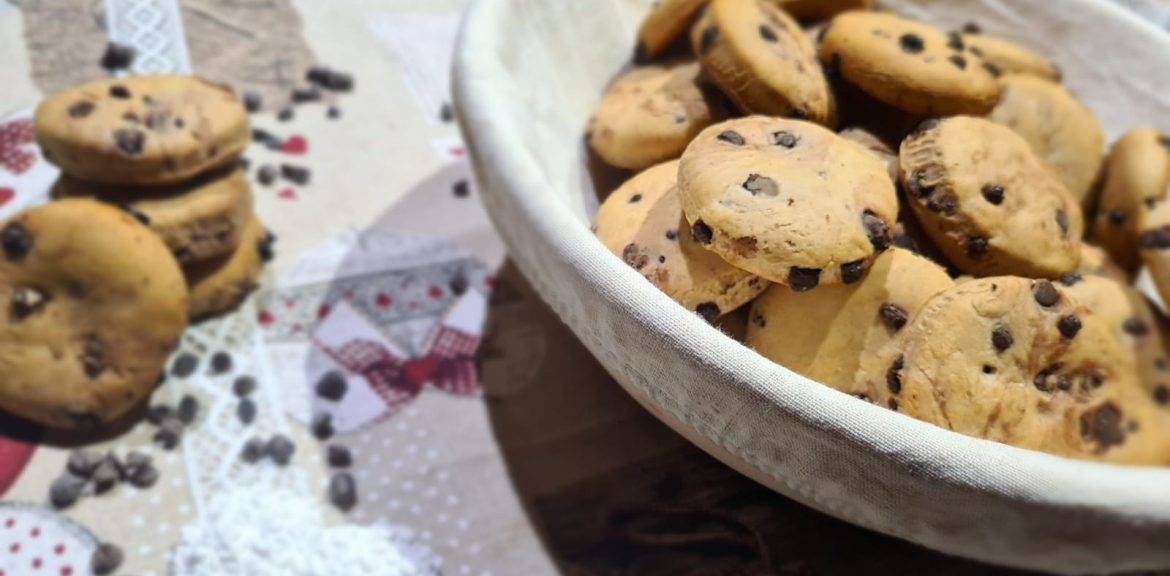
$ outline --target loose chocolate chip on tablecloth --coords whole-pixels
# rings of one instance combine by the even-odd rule
[[[1149,325],[1139,318],[1133,317],[1126,319],[1123,323],[1123,330],[1127,333],[1133,336],[1139,337],[1147,335],[1149,331]]]
[[[697,242],[704,245],[712,243],[713,238],[713,231],[706,223],[701,220],[697,220],[692,226],[692,238]]]
[[[886,222],[870,210],[865,210],[862,217],[862,222],[872,245],[876,251],[881,252],[889,248],[892,240],[889,228]]]
[[[470,190],[469,181],[462,179],[453,184],[452,191],[453,195],[457,198],[465,198],[469,196]]]
[[[353,508],[357,502],[357,494],[356,483],[352,475],[347,472],[341,472],[333,475],[330,480],[328,490],[330,501],[337,508],[342,511],[347,511]]]
[[[895,304],[889,303],[883,303],[879,310],[880,317],[884,324],[892,330],[897,331],[904,327],[908,321],[908,314],[905,309]]]
[[[1103,450],[1125,442],[1125,432],[1121,427],[1122,415],[1119,409],[1111,403],[1107,403],[1081,414],[1080,429],[1082,437],[1085,441],[1097,443]]]
[[[115,144],[120,151],[128,155],[137,155],[141,153],[145,144],[146,134],[142,131],[136,128],[121,128],[113,131],[113,137]]]
[[[717,139],[737,146],[743,146],[745,143],[745,139],[737,132],[731,130],[727,130],[720,133],[717,137]]]
[[[1014,343],[1014,339],[1009,329],[1004,326],[998,326],[992,330],[991,341],[997,352],[1003,352],[1011,348]]]
[[[257,179],[258,183],[266,187],[271,185],[275,181],[277,173],[275,167],[268,165],[264,165],[257,171]]]
[[[159,426],[167,416],[171,415],[172,411],[171,407],[163,404],[158,404],[150,407],[147,412],[146,417],[147,421],[153,425]]]
[[[251,376],[245,375],[235,379],[232,386],[233,392],[237,397],[246,397],[253,393],[257,387],[257,382],[255,378]]]
[[[332,423],[332,417],[329,413],[323,412],[318,412],[313,417],[310,424],[310,430],[314,437],[322,441],[327,440],[333,436],[334,430]]]
[[[139,468],[153,465],[153,458],[147,453],[135,450],[126,453],[122,467],[124,474],[129,474]]]
[[[1126,213],[1118,209],[1114,209],[1107,212],[1106,216],[1109,222],[1114,225],[1119,226],[1123,224],[1127,221],[1128,217]]]
[[[750,192],[752,196],[763,195],[767,197],[776,197],[779,193],[779,186],[776,181],[771,178],[757,174],[750,174],[742,185],[743,188]]]
[[[306,167],[298,166],[285,163],[280,165],[280,175],[284,178],[298,185],[304,186],[309,183],[311,176],[311,171]]]
[[[101,494],[113,488],[121,478],[121,474],[120,465],[112,454],[107,454],[94,471],[91,479],[96,494]]]
[[[256,112],[260,110],[263,104],[263,99],[261,93],[254,91],[248,91],[243,94],[242,100],[245,108],[248,112]]]
[[[242,171],[247,172],[250,168],[251,164],[251,160],[247,157],[241,156],[238,161],[238,165]]]
[[[66,508],[74,504],[80,497],[86,484],[86,479],[74,475],[67,472],[54,479],[49,488],[49,499],[50,503],[54,508],[61,509]]]
[[[904,34],[899,38],[899,43],[903,51],[907,53],[914,54],[921,53],[924,49],[924,42],[922,38],[914,34]]]
[[[1042,280],[1035,283],[1032,288],[1034,298],[1038,304],[1044,307],[1051,307],[1060,301],[1060,293],[1050,281]]]
[[[253,127],[251,131],[253,141],[267,146],[271,143],[275,143],[277,148],[283,145],[282,139],[275,135],[263,129],[259,128]]]
[[[176,447],[181,438],[184,427],[182,422],[176,415],[172,414],[163,419],[153,437],[153,441],[161,446],[164,450],[171,450]]]
[[[197,369],[199,362],[199,358],[190,352],[182,352],[175,359],[171,366],[170,375],[180,378],[186,378],[193,374]]]
[[[318,396],[325,399],[333,401],[339,401],[346,394],[347,388],[347,383],[345,377],[338,371],[334,370],[328,372],[321,377],[316,384],[315,391]]]
[[[1068,315],[1060,318],[1057,323],[1058,329],[1064,339],[1073,339],[1078,334],[1082,327],[1082,323],[1078,316],[1072,315]]]
[[[177,411],[177,415],[180,421],[185,425],[190,425],[197,417],[199,410],[199,402],[194,396],[187,394],[182,397],[178,405]]]
[[[78,449],[71,452],[68,458],[66,466],[66,470],[75,476],[83,478],[87,478],[91,477],[96,468],[102,461],[102,457],[90,451],[82,449]]]
[[[316,66],[309,69],[306,74],[306,79],[314,84],[331,91],[347,92],[353,89],[354,83],[352,76],[346,73],[337,71],[327,67],[321,66]]]
[[[788,284],[794,292],[804,292],[814,289],[818,286],[821,269],[809,268],[792,267],[789,272],[788,277]]]
[[[1170,404],[1170,388],[1165,385],[1158,385],[1153,392],[1153,397],[1156,403],[1160,405],[1165,405]]]
[[[292,90],[291,95],[291,100],[295,103],[301,103],[317,101],[321,99],[321,94],[320,90],[314,87],[308,88],[297,88]]]
[[[721,314],[720,308],[714,302],[706,302],[698,305],[695,310],[697,314],[709,323],[713,323],[718,320]]]
[[[95,106],[93,102],[83,100],[75,103],[68,108],[68,113],[71,118],[77,119],[86,117],[94,110]]]
[[[340,108],[336,105],[330,105],[326,111],[326,117],[331,120],[336,120],[342,116],[342,112]]]
[[[151,463],[135,468],[129,473],[126,479],[130,484],[138,488],[148,488],[154,485],[157,481],[160,475],[157,469]]]
[[[211,356],[210,367],[211,375],[219,375],[231,371],[233,364],[232,356],[227,351],[218,351]]]
[[[292,107],[287,106],[278,111],[277,118],[279,121],[286,122],[292,120],[294,116],[294,112]]]
[[[124,70],[130,67],[136,55],[136,50],[130,46],[114,42],[109,42],[100,60],[100,66],[108,71]]]
[[[8,260],[20,260],[32,250],[33,246],[33,238],[25,226],[18,222],[14,222],[7,225],[0,233],[0,244]]]
[[[444,102],[440,110],[440,120],[444,123],[448,123],[452,122],[455,118],[454,110],[450,103]]]
[[[276,434],[266,443],[264,451],[275,463],[281,466],[287,465],[291,459],[295,451],[295,445],[290,439],[285,436],[280,434]]]
[[[350,451],[347,447],[340,445],[330,445],[327,449],[327,462],[330,467],[335,468],[349,468],[352,464],[352,455]]]
[[[275,256],[275,250],[274,248],[276,237],[271,231],[266,230],[264,236],[257,241],[257,247],[258,253],[262,261],[266,263],[271,261]]]
[[[264,456],[266,443],[259,438],[250,438],[245,444],[241,452],[241,459],[248,463],[256,463]]]
[[[1003,203],[1005,190],[1002,186],[989,184],[984,186],[981,190],[982,195],[986,201],[994,205],[999,205]]]
[[[249,425],[254,421],[257,414],[257,406],[255,402],[248,398],[242,398],[237,405],[237,418],[245,425]]]
[[[1159,228],[1147,231],[1142,233],[1139,238],[1139,243],[1142,249],[1165,249],[1170,248],[1170,226],[1164,226]]]
[[[1059,281],[1066,286],[1073,286],[1082,281],[1083,277],[1080,273],[1073,271],[1066,272],[1061,275]]]
[[[48,301],[48,297],[42,292],[33,288],[21,288],[14,290],[11,303],[11,312],[14,319],[21,320],[30,316],[41,310]]]
[[[111,574],[121,566],[124,558],[123,551],[118,546],[108,543],[102,543],[96,548],[91,557],[90,566],[92,571],[95,576],[103,576]]]

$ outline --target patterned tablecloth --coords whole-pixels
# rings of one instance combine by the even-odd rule
[[[137,48],[133,73],[194,72],[264,96],[264,109],[253,116],[253,126],[275,135],[275,145],[254,144],[247,152],[253,178],[262,164],[292,163],[312,170],[309,184],[254,185],[258,214],[279,237],[277,257],[260,291],[235,314],[192,327],[181,348],[201,360],[191,376],[166,378],[151,404],[174,404],[188,394],[199,400],[199,414],[174,451],[151,442],[155,428],[136,414],[95,440],[46,431],[0,416],[0,576],[89,573],[89,555],[98,542],[114,542],[125,551],[124,574],[397,574],[395,566],[448,575],[627,574],[986,573],[992,569],[948,558],[843,524],[770,493],[699,452],[638,408],[588,355],[510,266],[482,208],[448,101],[447,69],[463,0],[11,0],[0,3],[0,114],[0,218],[43,200],[56,174],[31,143],[31,109],[43,94],[107,74],[97,63],[110,38]],[[123,455],[134,449],[151,455],[162,477],[145,490],[123,484],[58,512],[47,504],[48,487],[77,447]],[[356,91],[293,107],[292,119],[277,118],[309,65],[325,64],[355,74]],[[331,444],[350,448],[360,503],[345,515],[328,505],[326,451]],[[288,434],[298,446],[289,466],[244,463],[238,456],[248,439]],[[250,426],[240,422],[231,383],[244,374],[258,379],[259,415]],[[349,392],[336,404],[315,396],[312,385],[330,371],[345,373]],[[320,413],[330,413],[336,434],[326,442],[312,437],[308,424]],[[1163,2],[1128,0],[1158,23],[1170,23]],[[231,367],[219,373],[210,367],[216,353],[228,353]],[[369,353],[398,368],[388,372],[370,369]]]

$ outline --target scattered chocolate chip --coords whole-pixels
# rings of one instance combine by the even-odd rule
[[[1119,226],[1124,224],[1128,218],[1127,214],[1119,209],[1114,209],[1107,212],[1106,216],[1108,220],[1112,225]]]
[[[1044,280],[1040,280],[1033,284],[1032,290],[1035,299],[1038,304],[1044,307],[1051,307],[1060,301],[1060,293],[1057,289],[1051,282]]]
[[[440,120],[444,123],[449,123],[455,120],[455,116],[454,111],[450,103],[444,102],[440,110]]]
[[[235,379],[232,386],[233,393],[238,397],[243,398],[252,394],[257,389],[257,381],[253,376],[244,375]]]
[[[692,236],[695,241],[701,244],[710,244],[713,239],[713,230],[701,220],[697,220],[692,226]]]
[[[1055,220],[1062,233],[1063,237],[1068,235],[1070,223],[1066,211],[1062,210],[1058,210],[1055,215]]]
[[[80,478],[90,478],[97,467],[102,462],[102,457],[90,451],[82,449],[78,449],[71,452],[67,460],[66,470],[73,475]]]
[[[773,30],[769,26],[765,25],[760,25],[759,30],[759,34],[762,39],[768,42],[773,43],[778,42],[778,38]]]
[[[333,444],[327,447],[327,462],[329,467],[334,468],[349,468],[352,464],[352,455],[349,449],[345,446]]]
[[[315,391],[319,397],[336,402],[340,400],[346,393],[347,389],[347,383],[345,378],[339,371],[330,371],[323,375],[316,384]]]
[[[292,102],[297,103],[313,102],[321,99],[321,93],[319,89],[315,87],[310,87],[308,88],[296,88],[292,90],[291,95]]]
[[[914,34],[905,34],[900,37],[899,42],[902,49],[905,53],[916,54],[921,53],[924,49],[924,42],[922,38]]]
[[[875,213],[870,210],[865,210],[862,216],[862,222],[866,230],[870,241],[874,249],[879,252],[885,251],[890,245],[892,241],[891,235],[888,224]]]
[[[643,42],[639,41],[635,47],[633,58],[633,63],[638,64],[643,64],[648,62],[649,60],[647,53],[647,47]]]
[[[788,277],[788,284],[794,292],[804,292],[814,289],[818,286],[821,269],[809,268],[792,267],[789,272]]]
[[[262,165],[257,173],[257,179],[258,183],[266,187],[271,185],[276,180],[276,168],[270,165]]]
[[[95,493],[100,494],[104,493],[113,488],[121,478],[120,464],[116,460],[113,454],[107,454],[98,465],[90,478],[93,484]]]
[[[448,282],[448,287],[453,294],[460,296],[467,292],[469,286],[469,282],[466,276],[462,271],[458,271]]]
[[[125,86],[118,84],[111,85],[108,92],[111,97],[118,99],[127,99],[131,98],[131,93]]]
[[[294,116],[294,112],[292,108],[286,106],[278,111],[277,118],[279,121],[286,122],[292,120]]]
[[[281,434],[277,434],[270,438],[265,447],[264,451],[275,463],[281,466],[287,465],[291,459],[295,450],[295,445],[290,439]]]
[[[698,305],[696,308],[696,313],[709,323],[715,323],[721,315],[720,309],[714,302],[706,302]]]
[[[727,130],[720,133],[717,137],[718,140],[730,143],[737,146],[743,146],[745,143],[745,139],[737,132],[731,130]]]
[[[12,222],[5,227],[0,233],[0,244],[8,260],[20,260],[32,250],[34,244],[32,236],[24,225],[18,222]]]
[[[333,475],[330,480],[328,490],[330,501],[337,508],[342,511],[348,511],[356,505],[357,501],[357,494],[356,483],[352,475],[347,472],[341,472]]]
[[[1082,327],[1082,323],[1078,316],[1072,315],[1068,315],[1060,318],[1057,323],[1058,329],[1064,339],[1073,339],[1078,334]]]
[[[172,411],[171,407],[163,404],[158,404],[150,407],[147,412],[146,417],[147,421],[153,425],[157,426],[161,425],[164,419],[171,415]]]
[[[280,175],[284,178],[298,185],[303,186],[308,184],[311,177],[311,172],[309,168],[289,164],[285,163],[280,165]]]
[[[776,181],[771,178],[757,174],[750,174],[746,180],[742,185],[743,188],[750,192],[752,196],[757,196],[761,194],[768,197],[776,197],[779,193],[779,187]]]
[[[233,364],[232,356],[227,351],[218,351],[212,355],[210,363],[210,373],[213,375],[220,375],[231,371]]]
[[[987,239],[982,237],[972,237],[967,240],[966,249],[967,256],[973,259],[979,259],[986,255],[989,247]]]
[[[993,345],[997,352],[1003,352],[1011,348],[1014,343],[1014,339],[1009,329],[1004,326],[998,326],[992,330],[991,340]]]
[[[241,459],[248,463],[256,463],[265,455],[265,445],[264,441],[258,438],[250,438],[245,444],[241,452]]]
[[[336,105],[330,105],[326,110],[326,117],[331,120],[336,120],[342,116],[342,112],[340,108]]]
[[[49,300],[48,296],[44,293],[34,288],[17,288],[13,292],[10,309],[11,314],[14,320],[22,320],[42,310]]]
[[[1139,238],[1139,244],[1142,249],[1154,249],[1161,250],[1170,248],[1170,225],[1142,232]]]
[[[153,441],[166,450],[171,450],[179,443],[184,428],[183,423],[176,415],[172,414],[163,419],[153,437]]]
[[[1147,335],[1150,329],[1149,325],[1141,319],[1136,317],[1132,317],[1125,320],[1122,327],[1125,332],[1136,337],[1141,337]]]
[[[313,66],[306,73],[306,80],[322,88],[333,91],[347,92],[353,89],[354,81],[351,75],[323,66]]]
[[[699,45],[699,53],[702,55],[710,51],[718,37],[718,29],[712,25],[701,33]]]
[[[1165,405],[1170,404],[1170,388],[1165,385],[1158,385],[1153,392],[1153,397],[1156,403],[1160,405]]]
[[[1096,443],[1101,450],[1105,450],[1113,446],[1122,444],[1125,440],[1125,433],[1121,426],[1123,418],[1119,409],[1111,403],[1106,403],[1082,414],[1080,422],[1080,429],[1082,437],[1086,442]]]
[[[257,252],[261,260],[266,263],[271,261],[275,256],[274,243],[275,245],[275,237],[270,231],[266,231],[266,234],[258,240],[256,244]]]
[[[93,102],[82,100],[84,101],[79,101],[71,105],[68,109],[68,113],[71,118],[79,119],[89,116],[95,108],[95,104]]]
[[[132,450],[126,454],[123,464],[123,472],[128,473],[138,468],[152,465],[153,461],[152,457],[148,454],[137,450]]]
[[[994,366],[990,365],[982,365],[982,373],[988,375],[996,374],[997,370]]]
[[[123,551],[118,546],[108,543],[101,543],[94,551],[90,560],[90,568],[95,576],[103,576],[111,574],[122,565],[124,558]]]
[[[130,46],[114,42],[109,42],[100,60],[100,66],[108,71],[114,71],[127,69],[131,66],[136,54],[136,50]]]
[[[902,385],[901,372],[904,367],[904,355],[899,355],[890,366],[886,373],[886,383],[891,394],[899,394],[902,389]]]
[[[948,41],[947,46],[953,50],[960,51],[965,50],[965,44],[960,34],[956,32],[950,32],[948,35]]]
[[[258,111],[262,108],[263,102],[262,96],[259,92],[253,91],[248,91],[243,94],[242,102],[247,112],[253,113]]]
[[[841,276],[843,284],[853,284],[860,280],[864,277],[865,269],[865,260],[858,260],[851,262],[842,264],[841,269]]]
[[[49,491],[49,501],[52,506],[57,509],[63,509],[73,505],[80,497],[85,487],[86,483],[85,479],[66,472],[58,477],[50,484]]]
[[[193,423],[198,416],[199,408],[199,402],[194,396],[187,394],[180,399],[176,413],[180,421],[185,425],[189,425]]]
[[[152,465],[148,464],[133,469],[128,475],[126,479],[130,484],[138,488],[143,489],[153,486],[158,480],[160,475],[157,469]]]
[[[249,398],[242,398],[237,405],[237,417],[243,425],[249,425],[254,422],[257,414],[257,406],[255,402]]]
[[[799,138],[794,134],[788,131],[780,131],[773,134],[773,140],[774,144],[788,149],[794,148],[799,142]]]
[[[1005,190],[1002,186],[989,184],[984,186],[981,190],[982,195],[986,201],[994,205],[999,205],[1003,203]]]
[[[1083,276],[1079,273],[1074,271],[1070,271],[1062,274],[1059,280],[1064,286],[1073,286],[1083,280]]]
[[[897,305],[890,303],[883,303],[879,309],[879,314],[881,319],[886,326],[892,330],[897,331],[904,327],[909,319],[907,311],[903,308]]]
[[[144,132],[136,128],[120,128],[113,132],[114,141],[118,149],[124,153],[130,155],[136,155],[141,153],[144,146],[146,135]]]
[[[332,424],[332,416],[326,412],[318,412],[313,417],[310,424],[310,429],[313,436],[319,440],[324,441],[332,437],[335,431]]]

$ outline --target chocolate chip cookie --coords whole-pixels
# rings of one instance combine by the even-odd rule
[[[757,116],[728,121],[706,129],[688,147],[681,160],[679,175],[680,197],[693,238],[735,266],[798,291],[811,290],[820,284],[855,283],[861,279],[875,256],[889,247],[898,209],[895,189],[882,162],[864,149],[811,122]]]
[[[771,3],[760,0],[714,0],[691,32],[692,44],[706,73],[719,88],[746,113],[792,117],[830,125],[835,122],[835,105],[822,69],[816,60],[816,49],[794,20]]]
[[[54,198],[92,198],[116,205],[133,214],[160,236],[178,260],[183,264],[216,257],[231,253],[239,243],[244,228],[252,214],[253,201],[248,181],[243,171],[234,166],[225,170],[221,169],[178,184],[147,188],[140,188],[84,182],[66,175],[60,177],[53,190]]]
[[[1066,456],[1131,464],[1155,464],[1167,462],[1165,426],[1157,419],[1136,376],[1136,370],[1104,322],[1055,283],[1014,277],[996,277],[970,280],[933,297],[879,353],[864,360],[857,377],[871,399],[878,404],[947,429],[985,439]]]
[[[238,246],[230,254],[208,260],[191,263],[184,268],[190,292],[189,311],[191,317],[200,319],[234,309],[257,287],[264,262],[272,257],[272,246],[274,239],[257,218],[252,217],[244,229]]]
[[[1083,225],[1081,209],[1050,168],[1035,156],[1027,142],[1009,128],[978,118],[959,116],[937,121],[928,121],[902,143],[900,151],[901,179],[912,209],[936,244],[958,268],[976,276],[1008,274],[1021,276],[1054,278],[1078,266]]]
[[[979,57],[968,53],[947,34],[923,23],[887,13],[869,12],[847,12],[833,19],[821,43],[820,56],[823,63],[845,82],[874,98],[897,109],[920,116],[944,116],[960,114],[983,115],[990,111],[998,100],[1000,88]]]
[[[1170,183],[1170,153],[1167,149],[1170,141],[1155,130],[1148,128],[1138,128],[1127,133],[1115,143],[1106,162],[1104,184],[1093,225],[1093,239],[1103,247],[1118,265],[1131,272],[1140,267],[1139,236],[1146,213],[1166,198],[1166,191]]]
[[[687,32],[709,0],[661,0],[654,5],[642,22],[637,33],[638,44],[636,60],[642,60],[656,58]]]
[[[0,407],[19,416],[57,428],[85,428],[116,419],[142,400],[154,386],[187,323],[187,293],[179,267],[162,241],[130,214],[104,203],[80,199],[58,201],[22,212],[0,226],[0,298],[8,308],[0,320]]]
[[[748,303],[765,289],[769,283],[750,273],[733,267],[714,253],[697,244],[690,234],[682,213],[677,187],[679,161],[670,161],[640,173],[611,194],[599,209],[595,219],[595,228],[598,239],[611,251],[667,295],[689,309],[712,321]]]
[[[773,361],[820,383],[850,394],[863,394],[867,391],[857,388],[856,372],[862,357],[876,353],[899,331],[905,326],[930,297],[954,285],[943,268],[908,250],[893,248],[876,257],[867,277],[853,285],[826,286],[808,293],[796,293],[782,286],[775,286],[756,299],[749,314],[746,344]]]
[[[957,42],[965,45],[967,51],[977,57],[982,58],[984,67],[995,76],[1006,74],[1026,74],[1053,81],[1059,81],[1062,73],[1053,63],[1017,44],[1003,39],[974,32],[952,33],[952,37],[958,38]]]
[[[1093,114],[1062,85],[1036,76],[1012,73],[999,79],[1002,89],[1000,101],[988,116],[991,121],[1010,127],[1030,144],[1037,155],[1055,169],[1068,190],[1083,207],[1090,207],[1094,200],[1091,196],[1104,159],[1104,134]]]
[[[234,162],[249,141],[248,121],[244,107],[230,89],[191,76],[140,76],[98,81],[59,92],[43,100],[35,114],[36,138],[47,158],[71,176],[90,182],[114,184],[162,184],[178,182],[215,167]]]
[[[604,96],[587,129],[590,147],[608,164],[625,169],[639,170],[679,156],[688,143],[705,127],[727,115],[717,99],[709,100],[700,83],[701,70],[697,62],[670,66],[645,66],[636,68],[619,78]]]

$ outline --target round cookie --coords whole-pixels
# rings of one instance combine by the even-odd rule
[[[897,181],[899,168],[897,153],[881,139],[872,133],[862,128],[852,127],[840,131],[839,135],[843,138],[860,145],[871,153],[885,165],[892,181]]]
[[[964,52],[955,38],[923,23],[886,13],[870,12],[847,12],[833,19],[822,41],[820,49],[821,60],[845,81],[878,100],[903,111],[922,116],[946,116],[960,114],[983,115],[993,108],[999,96],[999,85],[978,57]]]
[[[689,233],[682,212],[677,186],[679,161],[670,161],[651,168],[637,175],[612,193],[601,206],[595,218],[596,235],[606,247],[668,296],[711,322],[751,301],[768,286],[767,282],[752,274],[733,267],[714,253],[698,245]]]
[[[42,101],[36,112],[35,127],[37,141],[48,159],[73,177],[92,182],[115,184],[164,184],[182,181],[206,170],[232,162],[243,151],[250,138],[246,111],[231,89],[191,76],[138,76],[103,80],[58,92]]]
[[[835,16],[840,13],[851,10],[869,10],[873,4],[873,0],[779,0],[778,4],[786,12],[795,18],[804,21],[815,21],[826,20]]]
[[[658,57],[672,44],[687,32],[702,10],[711,0],[661,0],[654,5],[642,22],[637,32],[638,44],[636,50],[636,60],[641,61]]]
[[[1060,70],[1049,61],[1012,42],[979,33],[965,32],[958,35],[968,52],[983,59],[985,68],[995,76],[1003,74],[1026,74],[1058,82],[1061,78]]]
[[[835,123],[835,106],[824,73],[817,61],[815,47],[795,21],[771,3],[760,0],[714,0],[691,32],[692,43],[705,72],[736,105],[746,113],[801,118],[824,124]]]
[[[257,218],[252,217],[244,229],[239,244],[233,252],[225,256],[188,265],[184,269],[190,293],[189,310],[191,318],[200,319],[231,310],[238,306],[257,285],[265,261],[271,258],[272,243],[274,239]]]
[[[967,281],[933,297],[898,335],[877,354],[863,360],[857,379],[877,404],[947,429],[985,439],[1066,456],[1131,464],[1155,464],[1167,462],[1167,430],[1139,385],[1132,359],[1123,352],[1105,323],[1064,289],[1048,281],[1009,277],[994,277]]]
[[[1123,269],[1132,272],[1140,266],[1139,246],[1139,232],[1147,212],[1166,196],[1166,191],[1170,183],[1170,154],[1167,150],[1167,140],[1156,131],[1149,128],[1140,128],[1128,132],[1114,144],[1106,164],[1103,188],[1092,227],[1093,237]]]
[[[900,151],[901,177],[910,205],[926,231],[953,264],[974,276],[1011,275],[1054,278],[1078,266],[1083,225],[1081,209],[1049,167],[1036,157],[1027,142],[1010,129],[979,118],[960,116],[937,121],[928,121],[902,143]]]
[[[708,128],[689,145],[680,162],[679,185],[682,204],[694,238],[737,267],[802,292],[820,284],[853,283],[861,279],[875,256],[891,244],[890,232],[898,213],[897,195],[881,161],[861,147],[811,122],[757,116],[728,121]]]
[[[242,169],[233,167],[225,171],[220,170],[183,183],[150,189],[139,189],[120,186],[87,183],[65,175],[60,177],[53,189],[54,198],[88,197],[117,205],[136,215],[158,235],[182,264],[216,257],[232,252],[239,243],[242,232],[252,214],[253,201],[248,181]]]
[[[856,372],[863,357],[877,352],[911,319],[930,297],[954,285],[944,269],[924,258],[907,250],[893,247],[876,258],[871,269],[864,279],[853,285],[826,286],[812,292],[796,293],[782,286],[774,286],[754,301],[749,317],[746,344],[774,362],[830,387],[851,394],[861,394],[865,392],[857,387]]]
[[[669,66],[645,66],[636,68],[619,78],[605,95],[590,121],[587,131],[590,146],[607,164],[626,169],[639,170],[679,156],[686,146],[701,130],[726,114],[718,104],[712,109],[700,86],[701,67],[696,63]]]
[[[118,418],[147,396],[153,388],[187,324],[187,294],[180,269],[162,241],[130,215],[108,204],[82,199],[58,201],[22,212],[0,225],[0,298],[8,308],[0,321],[0,407],[22,417],[56,428],[89,428]]]
[[[1031,75],[1012,74],[1004,76],[999,80],[1002,88],[1000,101],[988,116],[991,121],[1010,127],[1030,144],[1037,155],[1055,169],[1068,190],[1083,207],[1089,207],[1092,203],[1091,193],[1097,180],[1104,157],[1104,135],[1094,115],[1062,85]]]

